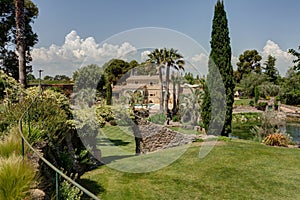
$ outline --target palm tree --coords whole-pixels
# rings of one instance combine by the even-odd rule
[[[297,52],[297,51],[293,49],[289,49],[288,52],[289,53],[297,58],[294,60],[293,59],[293,63],[297,64],[294,66],[295,71],[296,70],[300,70],[300,52]],[[298,48],[300,51],[300,46]]]
[[[184,69],[183,66],[185,63],[182,55],[178,53],[178,51],[172,48],[170,49],[162,48],[164,49],[156,49],[148,55],[149,57],[150,58],[146,61],[149,62],[154,63],[157,65],[159,74],[160,88],[160,110],[164,110],[166,111],[168,110],[169,92],[170,72],[170,68],[172,67],[177,70],[182,69]],[[165,94],[165,98],[163,95],[162,68],[166,66],[166,79]],[[165,104],[162,103],[165,101]]]
[[[24,7],[24,0],[15,0],[15,4],[16,20],[16,34],[17,48],[19,60],[19,80],[20,84],[24,87],[26,86],[26,75],[25,56],[25,43],[24,39],[25,35],[24,30],[25,32],[25,26]]]
[[[163,58],[163,50],[161,49],[156,49],[149,54],[148,53],[149,60],[148,58],[146,62],[153,63],[157,65],[158,72],[159,74],[160,92],[160,111],[164,110],[163,109],[163,93],[162,74],[162,69],[164,66],[164,62],[165,62]]]
[[[201,107],[200,107],[203,97],[204,92],[203,91],[200,85],[200,87],[195,89],[191,88],[188,88],[191,90],[191,94],[182,96],[181,99],[180,112],[183,124],[184,123],[189,121],[192,126],[196,126],[198,123],[199,119],[201,115]]]
[[[178,111],[179,101],[180,92],[181,88],[180,86],[182,82],[182,77],[180,76],[179,75],[177,71],[176,75],[174,71],[171,76],[171,80],[173,89],[172,90],[173,104],[172,111],[173,115],[176,115]]]

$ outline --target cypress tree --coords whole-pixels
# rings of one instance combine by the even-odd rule
[[[214,128],[210,129],[211,134],[219,134],[215,131],[221,131],[221,136],[228,136],[231,132],[232,113],[234,98],[234,92],[233,69],[231,63],[231,50],[228,23],[225,10],[223,1],[218,0],[215,8],[212,28],[211,41],[211,50],[208,65],[209,71],[207,77],[206,83],[208,87],[209,91],[205,90],[206,96],[202,105],[202,114],[204,126],[207,132],[209,126]],[[220,75],[220,79],[216,78],[219,73]],[[206,97],[210,96],[210,98]]]
[[[106,87],[106,103],[107,105],[111,105],[112,103],[112,90],[111,83],[109,82],[107,82]]]

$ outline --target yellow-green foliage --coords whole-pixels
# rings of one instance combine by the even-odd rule
[[[8,158],[11,154],[21,155],[21,138],[19,134],[18,136],[18,128],[16,127],[9,130],[7,137],[6,135],[3,139],[3,140],[0,141],[0,157],[3,157]]]
[[[263,141],[264,144],[274,146],[286,146],[284,147],[288,146],[289,140],[288,136],[284,134],[278,133],[273,133],[275,134],[271,134],[265,137],[265,139]]]
[[[0,200],[9,200],[24,199],[30,195],[30,188],[34,186],[35,172],[34,167],[28,162],[21,157],[16,155],[12,155],[8,158],[0,157]]]

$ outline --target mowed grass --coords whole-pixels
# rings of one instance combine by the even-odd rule
[[[235,99],[234,102],[234,106],[249,106],[250,101],[253,100],[254,102],[254,99]]]
[[[125,200],[140,199],[247,199],[300,199],[300,192],[299,188],[300,178],[300,149],[294,149],[271,147],[250,141],[238,140],[233,139],[232,141],[216,145],[208,155],[202,159],[198,157],[201,143],[194,143],[181,157],[171,164],[166,167],[156,171],[145,173],[128,173],[115,170],[104,165],[95,170],[88,172],[82,176],[82,183],[89,189],[103,199]]]

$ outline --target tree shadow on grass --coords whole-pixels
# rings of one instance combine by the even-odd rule
[[[126,142],[122,140],[118,139],[112,139],[102,138],[98,138],[97,140],[97,144],[101,146],[126,146],[130,144],[130,142]]]
[[[95,195],[98,196],[106,191],[105,190],[98,182],[92,180],[86,179],[79,179],[81,180],[77,180],[79,181],[77,182],[89,191]],[[90,197],[85,194],[83,194],[81,198],[81,199],[86,200],[92,199]]]
[[[100,161],[102,162],[100,163],[106,164],[110,164],[110,163],[115,161],[118,160],[127,158],[137,156],[134,154],[130,154],[132,155],[124,155],[112,156],[102,157]]]

